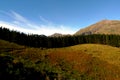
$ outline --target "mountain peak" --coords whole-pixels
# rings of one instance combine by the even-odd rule
[[[68,36],[72,36],[69,34],[63,34],[59,33],[55,33],[49,36],[52,37],[59,37]]]
[[[64,34],[59,33],[55,33],[49,36],[54,37],[59,37],[63,35]]]
[[[107,24],[116,22],[120,22],[119,20],[110,20],[104,19],[106,20],[102,20],[99,22],[97,23],[106,23]]]
[[[80,34],[84,35],[97,34],[120,34],[120,21],[118,20],[103,20],[99,22],[98,22],[87,27],[83,29],[81,29],[74,34],[76,35],[82,35]]]

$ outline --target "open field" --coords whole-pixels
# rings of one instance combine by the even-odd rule
[[[47,77],[44,77],[46,78],[42,80],[53,80],[49,78],[51,77],[51,74],[47,74],[52,72],[54,73],[57,73],[56,77],[53,77],[60,80],[68,79],[66,80],[120,80],[120,49],[115,47],[107,46],[109,45],[91,44],[83,44],[69,47],[61,48],[42,49],[38,48],[30,48],[22,46],[12,43],[7,42],[2,40],[0,40],[0,55],[1,57],[6,56],[8,55],[13,57],[14,58],[12,62],[15,64],[21,62],[25,67],[29,68],[33,68],[37,71],[41,72],[45,74],[46,73]],[[45,72],[43,72],[44,70]],[[41,75],[43,75],[42,73]],[[62,77],[59,77],[60,76]]]

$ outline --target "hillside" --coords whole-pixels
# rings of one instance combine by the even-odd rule
[[[55,33],[49,36],[50,37],[59,37],[70,36],[70,34],[63,34],[59,33]]]
[[[103,20],[101,21],[96,23],[83,29],[81,29],[75,33],[75,35],[84,34],[82,35],[95,34],[120,34],[120,21],[116,20]]]
[[[79,45],[63,48],[55,48],[47,49],[33,48],[29,48],[12,43],[7,42],[3,40],[0,40],[0,46],[2,46],[2,48],[0,48],[0,78],[7,80],[11,79],[14,80],[18,79],[30,80],[36,79],[49,80],[54,80],[55,78],[61,80],[74,80],[72,79],[79,80],[120,80],[120,56],[120,49],[118,48],[105,45],[95,44],[85,44]],[[12,49],[13,50],[6,50],[7,48]],[[6,78],[6,74],[8,75]]]
[[[63,35],[59,33],[55,33],[49,36],[54,37],[59,37],[63,36]]]

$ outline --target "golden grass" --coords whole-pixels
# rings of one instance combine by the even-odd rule
[[[120,67],[119,62],[120,64],[119,58],[120,60],[120,55],[119,53],[120,49],[118,48],[105,45],[93,44],[81,44],[83,45],[79,45],[63,48],[58,48],[45,50],[47,53],[50,59],[50,62],[55,65],[59,64],[60,59],[61,60],[64,60],[72,66],[74,70],[75,69],[78,70],[82,75],[82,73],[90,77],[92,77],[96,80],[119,80],[120,78],[120,70],[119,65]]]
[[[79,45],[71,47],[72,48],[76,50],[77,51],[81,51],[85,53],[90,54],[94,57],[98,57],[100,59],[104,61],[106,61],[110,63],[115,65],[120,66],[120,48],[110,46],[106,45],[94,44],[81,44],[83,45]]]
[[[73,67],[71,68],[79,71],[81,75],[87,75],[85,76],[89,79],[83,79],[86,80],[90,80],[89,78],[93,78],[92,80],[120,80],[120,49],[116,47],[112,47],[107,45],[93,44],[84,44],[68,47],[62,48],[58,48],[44,49],[42,50],[38,48],[29,48],[19,49],[21,50],[15,49],[23,47],[16,44],[3,41],[0,40],[0,47],[1,45],[6,48],[7,48],[7,44],[9,48],[14,48],[14,49],[15,50],[8,52],[12,55],[16,57],[16,61],[15,59],[16,62],[19,57],[27,60],[28,59],[34,62],[41,60],[45,60],[46,57],[49,58],[51,65],[58,67],[60,62],[63,60],[65,61],[65,64],[69,64],[68,67],[71,66]],[[13,47],[17,47],[15,48]]]
[[[12,49],[19,48],[17,49],[24,48],[26,47],[22,46],[21,46],[17,44],[11,42],[11,43],[7,41],[3,40],[0,39],[0,49],[4,49],[8,48],[6,49],[14,48]]]

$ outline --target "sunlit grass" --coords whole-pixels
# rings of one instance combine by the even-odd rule
[[[30,48],[22,46],[16,45],[18,44],[11,43],[1,40],[0,41],[0,45],[1,50],[0,51],[5,52],[7,48],[14,49],[9,51],[9,55],[11,55],[15,57],[14,62],[15,63],[19,62],[19,58],[20,59],[22,63],[22,59],[24,64],[25,62],[25,65],[28,65],[35,66],[35,64],[32,64],[35,63],[42,62],[42,61],[46,63],[46,61],[50,63],[48,64],[51,64],[51,66],[56,67],[59,71],[59,69],[61,70],[62,69],[68,72],[76,70],[80,73],[80,80],[120,80],[120,49],[116,47],[112,47],[107,45],[95,44],[83,44],[69,47],[59,48],[44,49],[36,48]],[[36,67],[39,71],[41,66],[41,65],[37,67]],[[29,63],[27,64],[27,61],[29,61],[33,62],[31,63]],[[4,47],[4,51],[3,49]],[[43,66],[42,68],[44,68]]]
[[[118,66],[120,66],[120,48],[110,46],[106,45],[94,44],[81,44],[83,45],[79,45],[71,47],[72,48],[76,50],[77,51],[81,51],[85,53],[90,54],[94,57],[98,57],[100,59],[108,62],[114,64]]]

